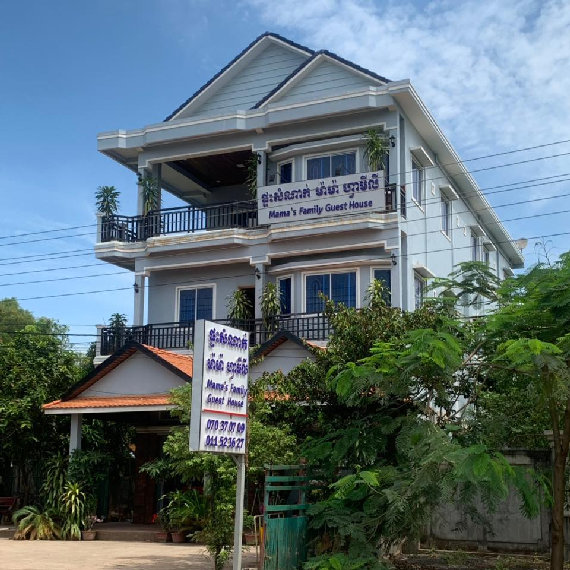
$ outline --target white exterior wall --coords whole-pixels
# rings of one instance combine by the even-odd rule
[[[82,392],[77,398],[117,396],[126,395],[137,395],[162,394],[169,393],[171,389],[184,385],[184,381],[148,356],[137,352],[122,363],[120,367],[113,369],[91,387]]]

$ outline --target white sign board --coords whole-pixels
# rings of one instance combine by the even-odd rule
[[[209,321],[200,320],[195,322],[194,341],[194,357],[192,387],[192,399],[190,433],[190,451],[205,451],[240,455],[245,454],[247,427],[249,355],[249,333]]]
[[[384,175],[383,171],[367,173],[360,173],[319,180],[313,180],[262,187],[258,189],[258,216],[259,224],[268,224],[319,218],[334,217],[368,211],[385,211],[386,203],[384,188]]]

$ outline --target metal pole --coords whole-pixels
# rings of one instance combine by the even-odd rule
[[[237,466],[236,508],[235,513],[234,540],[233,570],[241,570],[242,564],[242,542],[243,520],[245,485],[245,456],[243,455],[232,456]]]

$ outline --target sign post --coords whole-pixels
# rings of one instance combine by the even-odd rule
[[[192,398],[189,447],[191,451],[206,451],[216,453],[230,454],[237,465],[237,478],[233,568],[237,570],[241,568],[242,553],[243,505],[245,490],[245,461],[247,430],[247,424],[249,357],[249,333],[205,320],[200,320],[195,322],[194,347],[194,358],[192,384]]]

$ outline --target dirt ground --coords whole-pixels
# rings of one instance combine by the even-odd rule
[[[145,542],[122,542],[104,541],[82,542],[60,541],[16,541],[0,538],[0,567],[4,570],[77,570],[87,568],[106,569],[117,569],[202,570],[212,570],[213,564],[203,547],[189,544],[165,544]],[[242,568],[255,568],[255,552],[252,547],[243,557]],[[231,562],[227,567],[231,569]]]
[[[550,567],[548,558],[544,556],[496,554],[460,551],[441,551],[423,552],[419,554],[403,556],[393,562],[397,570],[546,570]]]

